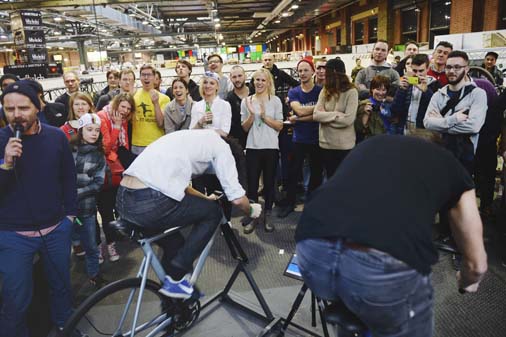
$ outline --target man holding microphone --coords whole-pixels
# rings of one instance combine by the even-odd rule
[[[6,87],[1,97],[8,125],[0,130],[0,213],[0,273],[3,280],[2,291],[2,302],[0,312],[0,337],[28,337],[28,331],[25,320],[25,316],[32,297],[32,269],[33,257],[37,252],[41,255],[50,290],[50,308],[52,320],[56,327],[62,327],[71,313],[70,252],[70,237],[73,223],[77,210],[76,175],[74,161],[65,136],[59,129],[40,123],[37,117],[40,107],[40,101],[35,86],[29,81],[18,81]]]

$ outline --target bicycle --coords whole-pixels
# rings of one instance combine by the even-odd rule
[[[274,318],[253,277],[246,267],[248,259],[225,217],[223,217],[221,224],[198,258],[191,276],[190,281],[195,290],[192,296],[185,300],[167,297],[158,292],[166,274],[152,247],[154,242],[179,231],[186,226],[174,227],[154,236],[146,237],[143,232],[143,227],[120,220],[110,223],[114,228],[131,240],[138,243],[143,250],[144,256],[136,277],[123,279],[110,283],[86,299],[76,310],[68,320],[60,336],[111,336],[115,337],[138,336],[152,337],[157,336],[172,337],[175,333],[188,329],[198,318],[201,310],[216,300],[237,304],[241,308],[250,312],[270,322]],[[224,290],[212,297],[205,303],[201,305],[200,300],[200,293],[195,286],[217,235],[221,231],[233,257],[238,263]],[[244,273],[265,315],[263,315],[230,297],[230,290],[240,272]],[[148,279],[148,273],[151,268],[154,272],[158,281]]]

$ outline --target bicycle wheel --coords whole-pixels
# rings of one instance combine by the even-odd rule
[[[89,297],[80,305],[69,319],[62,332],[61,336],[87,336],[91,337],[102,336],[111,336],[115,337],[126,336],[131,336],[136,308],[141,282],[141,278],[130,278],[114,282],[101,289]],[[145,289],[141,300],[141,304],[135,329],[135,336],[146,336],[155,330],[159,324],[165,320],[167,316],[164,311],[167,299],[157,291],[161,285],[151,280],[147,280]],[[164,328],[157,336],[165,336],[170,335]]]

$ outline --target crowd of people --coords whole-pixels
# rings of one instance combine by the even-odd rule
[[[2,110],[0,135],[0,270],[3,278],[1,324],[9,336],[27,336],[24,317],[31,297],[31,266],[33,254],[41,250],[50,286],[52,320],[60,328],[71,313],[70,264],[70,245],[75,254],[85,258],[87,275],[92,286],[100,283],[100,265],[107,255],[111,263],[120,260],[115,244],[115,233],[106,225],[116,217],[117,191],[121,194],[120,211],[133,219],[146,218],[132,212],[136,204],[142,203],[148,189],[151,197],[170,196],[175,203],[150,203],[158,211],[176,205],[186,212],[203,213],[194,205],[185,209],[183,195],[190,192],[165,185],[172,179],[188,184],[190,177],[182,177],[181,171],[203,174],[206,170],[194,155],[190,159],[164,153],[162,144],[194,144],[192,151],[201,156],[213,167],[218,178],[195,179],[191,193],[205,193],[221,186],[230,201],[248,215],[241,219],[244,233],[250,235],[260,224],[267,233],[275,230],[274,205],[279,218],[287,217],[295,209],[300,191],[308,201],[324,181],[336,176],[338,169],[357,144],[380,135],[414,135],[435,141],[445,147],[475,180],[481,200],[480,209],[482,216],[491,217],[498,154],[506,156],[506,134],[499,148],[497,144],[506,103],[505,93],[500,95],[488,80],[468,77],[469,59],[465,52],[454,50],[449,42],[439,42],[431,57],[420,52],[414,41],[407,42],[405,56],[395,68],[387,61],[389,43],[380,40],[374,44],[370,65],[363,69],[358,62],[350,80],[342,60],[305,58],[296,63],[297,80],[275,65],[273,55],[267,53],[262,56],[263,66],[253,73],[250,83],[242,66],[232,66],[229,76],[222,73],[223,60],[219,54],[207,57],[209,68],[198,83],[191,79],[192,63],[180,59],[176,65],[176,77],[165,92],[160,87],[162,74],[149,64],[139,69],[140,88],[136,88],[136,75],[133,70],[109,71],[106,75],[108,85],[99,93],[81,92],[78,73],[69,71],[62,76],[67,91],[51,103],[45,101],[42,85],[34,80],[20,80],[9,74],[0,78]],[[225,173],[231,161],[228,155],[222,162],[206,157],[225,146],[207,132],[199,138],[185,131],[206,129],[239,146],[245,157],[246,179]],[[195,245],[181,243],[183,253],[176,255],[174,265],[167,264],[170,285],[163,287],[166,295],[183,297],[173,285],[182,282],[189,287],[185,277],[205,238]],[[441,209],[439,246],[459,254],[450,233],[448,209]],[[491,52],[485,58],[484,67],[492,73],[499,86],[503,77],[494,65],[498,54]],[[365,172],[361,179],[372,187],[371,179],[384,179]],[[169,165],[184,161],[162,175],[160,161]],[[265,200],[262,215],[257,206],[258,201],[261,194]],[[210,226],[204,236],[208,239],[215,227]],[[466,180],[464,190],[472,188],[472,183]],[[169,150],[178,153],[178,146],[171,146]],[[106,241],[101,243],[101,229]],[[160,219],[153,217],[151,226]],[[224,212],[230,221],[230,212]]]

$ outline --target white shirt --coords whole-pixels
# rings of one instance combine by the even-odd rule
[[[230,132],[231,124],[231,120],[232,116],[230,104],[217,96],[214,100],[211,105],[211,110],[213,117],[212,124],[206,124],[204,128],[209,129],[219,129],[227,134]],[[191,112],[191,116],[190,129],[193,129],[197,123],[205,114],[206,103],[204,99],[193,104]]]
[[[151,143],[134,161],[123,174],[136,177],[147,186],[177,201],[181,201],[185,195],[185,190],[189,185],[192,178],[207,173],[215,173],[227,197],[231,201],[239,198],[245,195],[245,191],[239,183],[235,161],[228,144],[213,130],[181,130],[166,135]]]
[[[416,120],[420,103],[422,95],[422,91],[417,87],[416,86],[412,86],[411,91],[412,89],[412,95],[410,104],[408,108],[408,121],[415,123],[416,123]]]

